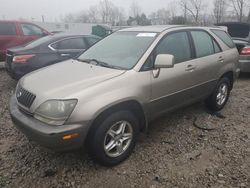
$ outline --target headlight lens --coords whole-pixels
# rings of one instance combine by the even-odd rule
[[[51,100],[47,101],[39,106],[36,110],[34,116],[37,119],[45,123],[52,125],[63,125],[68,118],[71,114],[75,107],[77,103],[77,100],[75,99],[71,99],[73,100]]]

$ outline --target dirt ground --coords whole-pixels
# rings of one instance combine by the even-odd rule
[[[24,135],[19,132],[13,125],[10,119],[8,108],[8,101],[15,88],[16,82],[10,79],[2,69],[0,72],[0,187],[90,187],[194,187],[250,187],[250,75],[244,75],[237,81],[228,103],[224,110],[220,114],[214,115],[209,114],[202,103],[195,104],[189,107],[167,115],[155,121],[151,124],[147,134],[141,134],[141,135],[134,152],[129,159],[120,165],[112,168],[107,168],[94,164],[84,152],[56,153],[41,147],[35,143],[29,142]],[[204,130],[196,127],[199,127],[210,129]]]

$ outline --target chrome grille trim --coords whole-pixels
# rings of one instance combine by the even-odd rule
[[[25,107],[30,108],[34,101],[36,97],[35,95],[23,88],[19,85],[18,86],[18,87],[16,91],[16,97],[18,102]]]

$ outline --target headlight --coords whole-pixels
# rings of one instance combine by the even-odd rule
[[[73,100],[49,100],[39,106],[36,110],[34,116],[37,119],[45,123],[52,125],[63,125],[68,118],[71,114],[75,107],[77,103],[77,100],[75,99],[71,99]]]

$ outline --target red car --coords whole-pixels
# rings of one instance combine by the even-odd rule
[[[25,22],[19,21],[0,21],[0,61],[4,61],[6,56],[6,49],[14,47],[19,46],[34,40],[36,39],[50,34],[49,32],[42,28],[32,23]]]

